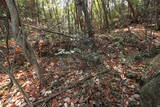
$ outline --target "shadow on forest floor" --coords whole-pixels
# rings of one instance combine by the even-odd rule
[[[22,65],[24,66],[17,67],[19,63],[15,62],[15,76],[18,81],[29,95],[31,101],[35,101],[40,98],[50,95],[52,93],[56,93],[78,80],[80,80],[87,76],[96,74],[107,70],[108,72],[102,75],[97,75],[90,79],[83,82],[83,84],[74,87],[53,98],[45,104],[56,107],[59,106],[78,106],[82,107],[86,106],[107,107],[115,107],[119,106],[130,107],[140,107],[140,98],[139,91],[140,89],[139,82],[142,76],[146,70],[146,67],[151,59],[160,53],[159,36],[159,32],[155,32],[151,34],[146,35],[143,27],[138,25],[138,26],[131,27],[131,31],[127,31],[126,29],[116,30],[109,34],[96,34],[94,47],[90,48],[89,46],[93,44],[84,43],[84,41],[77,41],[61,42],[54,41],[54,45],[53,43],[50,49],[48,45],[41,48],[39,56],[39,61],[41,65],[45,72],[44,76],[47,80],[46,87],[39,88],[39,83],[31,66],[25,61]],[[25,106],[26,104],[24,101],[23,96],[17,90],[14,85],[10,90],[10,92],[5,89],[0,89],[0,104],[5,102],[7,106],[8,105]],[[8,82],[6,73],[1,73],[0,80],[2,85]],[[24,59],[23,55],[20,59],[16,59],[19,60]],[[11,53],[11,60],[13,56]]]

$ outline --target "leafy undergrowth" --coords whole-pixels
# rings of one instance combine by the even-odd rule
[[[16,78],[23,88],[29,95],[30,101],[34,102],[45,97],[58,92],[62,90],[66,87],[75,82],[82,79],[87,76],[93,75],[107,70],[108,72],[104,74],[95,76],[85,81],[81,84],[70,89],[53,98],[49,101],[45,103],[41,103],[36,105],[38,107],[42,106],[61,107],[94,107],[92,106],[99,107],[140,107],[140,96],[139,92],[140,88],[139,84],[140,78],[146,71],[147,62],[159,53],[159,43],[157,42],[160,38],[157,31],[155,34],[146,36],[141,26],[135,26],[131,28],[131,32],[125,31],[125,29],[121,30],[116,30],[109,34],[96,35],[95,40],[95,45],[93,49],[88,48],[89,45],[81,42],[73,46],[68,49],[63,48],[58,45],[54,45],[51,49],[47,50],[48,46],[44,47],[43,51],[38,59],[41,66],[45,72],[44,77],[47,81],[46,86],[40,88],[39,83],[37,79],[36,74],[32,67],[25,61],[20,67],[18,61],[13,63],[15,63],[15,74],[14,72]],[[7,107],[23,107],[27,106],[24,100],[22,95],[14,85],[11,89],[0,88],[0,105],[3,105]],[[7,75],[1,72],[0,73],[0,86],[4,86],[5,84],[9,83],[9,79]],[[8,56],[12,59],[13,55]],[[67,43],[63,43],[61,44],[68,45]],[[23,55],[21,59],[24,59]]]

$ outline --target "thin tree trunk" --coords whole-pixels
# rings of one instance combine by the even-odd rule
[[[69,6],[67,10],[68,16],[68,29],[69,35],[71,33],[71,29],[70,18],[70,13]]]
[[[37,22],[38,26],[40,23],[40,13],[39,2],[40,1],[36,0],[36,10]]]
[[[104,27],[107,28],[109,27],[108,14],[107,16],[108,10],[107,12],[106,4],[104,0],[101,0],[102,4],[103,11],[104,15],[104,20],[105,24]]]
[[[87,4],[83,1],[85,0],[82,0],[82,6],[85,18],[85,22],[87,25],[87,29],[89,37],[93,37],[93,29],[91,23],[90,17],[87,9]]]
[[[133,15],[133,18],[136,23],[138,20],[137,14],[136,11],[133,6],[130,0],[127,0],[128,4],[129,7]]]
[[[69,4],[70,0],[68,0],[66,3],[66,8],[65,6],[67,15],[68,25],[68,29],[69,35],[71,33],[71,29],[70,16],[70,9]]]
[[[92,27],[90,18],[87,7],[87,3],[83,0],[78,0],[76,1],[77,5],[77,6],[81,7],[84,14],[86,26],[87,26],[87,33],[89,37],[93,37],[94,32],[93,34],[93,28]]]
[[[50,8],[50,7],[47,6],[48,8],[49,15],[51,19],[53,18],[52,11]],[[49,5],[49,0],[46,0],[47,5]]]
[[[97,13],[99,13],[99,17],[101,22],[100,21],[100,30],[101,29],[104,27],[102,26],[101,25],[103,25],[103,23],[102,13],[101,9],[102,11],[100,4],[98,0],[94,1],[97,2],[98,6],[97,9]],[[98,9],[99,9],[99,10],[98,11]]]
[[[160,30],[160,22],[159,17],[160,19],[159,15],[160,11],[159,6],[160,8],[160,1],[156,1],[156,30]]]
[[[84,23],[83,24],[84,20],[83,22],[82,12],[82,8],[79,4],[78,6],[78,1],[75,1],[75,5],[76,9],[75,7],[76,11],[76,16],[77,28],[79,29],[80,28],[82,32],[86,33]]]
[[[59,23],[59,16],[57,6],[54,8],[54,5],[53,7],[54,13],[56,21],[58,25],[58,32],[61,32],[61,29]],[[55,5],[57,5],[56,0],[52,0],[52,4]]]
[[[44,6],[45,6],[43,1],[42,3],[42,8],[44,17],[44,21],[47,22],[47,16]]]
[[[23,47],[24,52],[26,57],[33,66],[35,69],[37,73],[37,75],[40,81],[41,85],[43,85],[43,81],[42,74],[43,74],[41,69],[40,68],[38,63],[33,49],[29,43],[28,42],[25,35],[23,34],[21,29],[20,28],[20,21],[18,13],[16,6],[16,5],[13,0],[6,0],[6,1],[9,11],[11,19],[10,23],[11,27],[12,34],[16,41],[16,43]]]
[[[75,9],[71,7],[70,11],[71,10],[72,17],[71,18],[72,21],[73,19],[74,23],[72,23],[72,30],[76,32],[80,30],[79,29],[77,26],[76,15],[76,11],[75,13],[73,9]]]

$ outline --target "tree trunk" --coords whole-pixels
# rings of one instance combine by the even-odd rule
[[[85,28],[83,19],[82,14],[82,7],[79,5],[78,4],[76,0],[75,3],[76,15],[77,29],[81,28],[79,29],[84,33],[86,33],[86,29]]]
[[[86,4],[84,0],[77,0],[76,3],[79,7],[81,7],[84,14],[86,26],[87,26],[87,33],[89,37],[93,37],[93,33],[94,35],[93,30],[91,23],[89,14],[87,8],[87,2]]]
[[[50,9],[49,3],[49,0],[46,0],[46,2],[49,7],[48,8],[48,12],[51,20],[53,17],[52,13],[54,12]]]
[[[105,26],[103,27],[108,28],[109,27],[108,14],[107,16],[108,10],[107,12],[106,4],[104,0],[101,0],[102,4],[103,11],[104,15],[104,18]]]
[[[133,5],[130,0],[127,0],[128,4],[129,7],[133,15],[133,19],[136,23],[138,20],[137,13],[133,6]]]
[[[149,6],[150,2],[150,0],[143,0],[144,2],[144,9],[147,10]]]
[[[45,9],[45,5],[43,1],[42,3],[42,8],[44,19],[44,23],[48,22],[47,21],[47,15]]]
[[[87,30],[89,37],[93,37],[93,29],[91,23],[90,17],[87,9],[87,4],[83,1],[85,0],[82,0],[82,7],[85,18],[85,22],[87,25]]]
[[[160,8],[159,10],[160,5],[160,1],[158,0],[156,2],[156,30],[160,30],[160,19],[159,21],[160,17]]]
[[[71,29],[70,16],[70,11],[69,6],[67,10],[68,20],[68,29],[69,35],[71,33]]]
[[[12,0],[6,0],[7,6],[8,7],[11,18],[11,21],[10,22],[12,34],[16,41],[16,43],[23,47],[23,48],[26,58],[31,63],[35,69],[37,73],[37,75],[40,81],[41,85],[43,85],[42,77],[42,73],[43,74],[41,69],[40,68],[38,63],[33,49],[29,43],[28,42],[26,37],[23,33],[20,27],[20,21],[18,13],[15,2]]]
[[[37,25],[39,25],[41,20],[40,19],[40,12],[41,14],[39,6],[39,1],[38,0],[34,1],[36,2],[36,11],[37,21]]]
[[[97,8],[97,13],[99,13],[100,23],[99,21],[100,27],[99,26],[100,31],[103,27],[102,24],[103,26],[103,19],[102,14],[103,14],[100,4],[98,0],[96,0],[94,1],[97,2],[98,7],[95,8]],[[96,3],[95,2],[95,4],[96,7]]]

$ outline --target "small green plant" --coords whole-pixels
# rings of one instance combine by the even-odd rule
[[[132,106],[135,106],[139,103],[134,99],[132,100],[128,103]]]
[[[59,48],[58,53],[53,54],[57,56],[62,56],[76,54],[77,53],[78,54],[82,54],[82,51],[79,49],[77,48],[73,48],[75,49],[67,51],[64,49],[60,49]]]
[[[111,91],[113,92],[111,93],[115,98],[120,99],[121,99],[121,94],[115,91]]]

